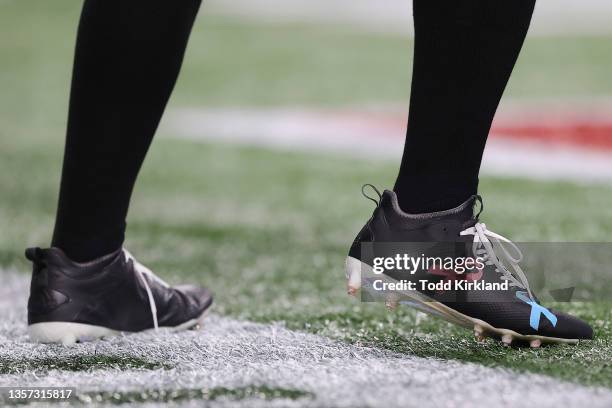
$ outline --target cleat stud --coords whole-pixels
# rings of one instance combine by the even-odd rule
[[[541,340],[537,339],[535,339],[530,341],[530,347],[533,348],[538,348],[542,345]]]
[[[392,294],[388,295],[385,301],[385,305],[389,311],[395,310],[398,307],[399,303],[399,296],[396,294]]]
[[[349,296],[356,296],[358,289],[353,287],[349,286],[347,292]]]
[[[385,303],[386,306],[389,311],[393,311],[394,310],[398,307],[398,302],[396,301],[391,300],[387,300]]]
[[[501,339],[504,345],[506,346],[510,346],[513,340],[513,336],[510,334],[504,334]]]
[[[476,342],[481,343],[485,342],[486,338],[482,333],[475,332],[474,334]]]

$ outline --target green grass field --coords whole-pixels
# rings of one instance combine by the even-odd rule
[[[127,246],[144,263],[172,282],[188,280],[204,283],[216,292],[216,312],[262,322],[283,321],[292,329],[303,330],[351,342],[428,357],[459,360],[544,374],[575,382],[612,388],[612,329],[609,302],[560,305],[593,323],[596,340],[576,346],[546,347],[538,350],[505,348],[492,341],[476,345],[470,333],[404,308],[389,314],[381,304],[361,304],[345,296],[343,262],[349,244],[371,211],[371,204],[358,193],[362,183],[391,186],[398,164],[328,155],[292,153],[163,139],[155,141],[141,173],[130,211]],[[229,20],[214,21],[203,14],[196,27],[183,74],[170,107],[186,106],[333,105],[406,102],[409,92],[411,43],[405,38],[361,33],[327,27],[249,25]],[[74,33],[79,10],[76,1],[0,2],[0,176],[0,267],[27,270],[22,250],[29,245],[48,246],[57,197]],[[608,186],[582,186],[511,179],[483,178],[480,190],[486,201],[484,219],[490,228],[517,241],[609,241],[612,230],[612,189]],[[612,55],[607,51],[611,38],[530,38],[507,92],[517,98],[611,96],[612,92]],[[600,283],[612,289],[612,281]]]

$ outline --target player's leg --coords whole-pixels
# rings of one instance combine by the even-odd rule
[[[34,340],[46,342],[73,342],[80,339],[101,337],[124,331],[132,332],[161,327],[184,328],[195,325],[213,300],[206,289],[191,287],[171,288],[132,258],[122,247],[130,197],[138,173],[177,78],[191,29],[201,0],[86,0],[83,7],[76,46],[65,153],[55,231],[51,249],[31,248],[25,254],[34,264],[31,292],[28,308],[29,332]]]
[[[116,250],[122,246],[130,197],[138,173],[177,78],[192,25],[201,0],[85,0],[77,39],[64,161],[56,223],[52,246],[60,248],[74,261],[88,261]]]
[[[377,291],[369,284],[375,280],[413,281],[417,290],[384,291],[382,295],[393,307],[400,298],[423,310],[474,330],[478,338],[488,335],[500,338],[508,344],[516,340],[527,341],[535,348],[543,342],[575,342],[593,337],[590,325],[571,316],[543,308],[531,292],[528,281],[518,266],[518,254],[507,252],[495,244],[509,245],[508,241],[487,229],[473,209],[483,201],[477,195],[478,173],[485,144],[494,114],[524,40],[534,7],[534,0],[497,1],[485,0],[414,0],[415,52],[408,130],[401,168],[394,189],[381,194],[373,215],[360,232],[350,249],[346,264],[349,294],[353,294],[365,283],[375,295]],[[422,267],[414,271],[391,269],[381,275],[373,273],[374,260],[386,256],[393,257],[399,253],[418,258],[422,255],[443,258],[481,258],[484,265],[459,276],[452,270]],[[453,289],[441,291],[421,288],[421,281],[436,283],[456,280],[497,284],[505,282],[510,285],[505,290]]]
[[[493,117],[522,45],[530,23],[535,0],[498,1],[476,0],[449,1],[445,0],[414,0],[415,48],[408,128],[400,171],[394,187],[402,210],[413,213],[437,211],[457,206],[476,192],[481,159]]]

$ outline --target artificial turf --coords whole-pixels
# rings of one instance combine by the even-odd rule
[[[496,343],[474,344],[469,333],[403,308],[389,315],[381,304],[359,304],[345,296],[342,264],[348,245],[371,211],[371,203],[359,196],[360,184],[367,182],[390,187],[398,164],[328,155],[292,153],[163,139],[154,143],[136,188],[128,222],[127,246],[146,264],[170,281],[200,281],[215,290],[217,312],[258,321],[284,321],[290,327],[349,341],[421,356],[460,360],[545,374],[571,381],[612,387],[610,303],[561,305],[594,324],[596,340],[576,346],[545,347],[539,350],[502,348]],[[269,26],[225,20],[213,20],[204,13],[196,26],[184,71],[171,106],[202,105],[332,105],[405,102],[408,98],[412,41],[406,38],[300,25]],[[49,244],[57,198],[73,39],[79,4],[68,1],[0,2],[0,49],[4,57],[0,77],[0,231],[0,267],[28,270],[22,255],[25,246]],[[609,241],[612,230],[612,189],[608,186],[586,186],[484,177],[480,187],[486,203],[484,219],[492,230],[519,241]],[[609,37],[529,38],[507,92],[514,97],[569,97],[612,94]],[[610,280],[601,282],[604,287],[612,286]]]

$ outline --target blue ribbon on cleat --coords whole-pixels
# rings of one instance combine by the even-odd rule
[[[523,301],[531,306],[530,321],[530,326],[535,330],[539,330],[540,316],[543,314],[552,324],[555,328],[557,321],[557,317],[551,312],[546,308],[537,303],[536,301],[529,297],[527,292],[521,291],[517,291],[515,296],[519,299]]]

